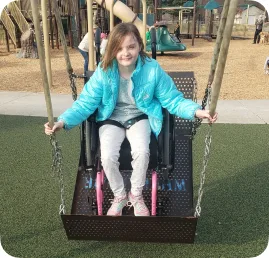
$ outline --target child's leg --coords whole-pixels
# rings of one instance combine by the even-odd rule
[[[88,63],[89,61],[88,52],[84,51],[80,49],[78,49],[82,56],[83,56],[84,60],[84,74],[85,74],[87,70],[88,72]]]
[[[131,178],[131,191],[129,194],[128,198],[131,205],[128,206],[134,206],[134,212],[135,216],[150,216],[149,211],[143,200],[142,191],[145,184],[146,178],[146,173],[148,168],[150,151],[149,149],[151,130],[148,120],[141,120],[133,125],[130,129],[126,131],[126,135],[130,143],[131,147],[131,152],[133,160],[132,163],[133,170]]]
[[[142,195],[142,191],[145,184],[146,178],[146,173],[148,168],[150,151],[149,149],[151,130],[148,119],[144,119],[136,123],[127,130],[126,131],[126,136],[130,143],[131,147],[131,152],[133,160],[132,163],[133,170],[131,178],[131,187],[132,185],[131,191],[134,195],[139,196],[137,195]]]
[[[118,160],[120,155],[119,153],[121,145],[125,137],[125,129],[112,125],[107,124],[100,127],[99,129],[99,133],[101,149],[101,159],[103,168],[110,185],[112,191],[115,197],[122,197],[126,196],[123,179],[119,171],[119,164]]]

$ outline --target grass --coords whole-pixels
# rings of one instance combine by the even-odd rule
[[[17,257],[135,257],[182,257],[186,258],[221,257],[254,257],[263,252],[267,245],[269,232],[268,219],[269,174],[268,143],[269,136],[268,125],[239,125],[217,124],[213,126],[213,139],[210,160],[207,171],[205,189],[202,204],[202,214],[198,221],[197,235],[195,245],[170,244],[109,242],[87,241],[68,241],[65,234],[58,212],[60,201],[58,180],[50,176],[51,150],[48,137],[43,134],[43,125],[46,119],[35,117],[7,116],[0,115],[1,175],[1,219],[0,230],[2,247],[11,255]],[[76,175],[79,155],[79,129],[74,129],[67,133],[62,132],[56,136],[62,147],[64,158],[65,186],[68,212],[70,210]],[[194,186],[196,195],[198,186],[203,154],[203,143],[206,127],[202,125],[194,142]]]

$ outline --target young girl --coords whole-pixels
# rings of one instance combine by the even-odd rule
[[[85,120],[98,108],[97,120],[100,124],[99,132],[101,151],[101,162],[107,178],[114,195],[114,199],[107,215],[118,216],[122,214],[122,209],[128,202],[133,206],[135,216],[149,216],[149,211],[144,202],[142,192],[145,183],[150,154],[149,147],[151,130],[157,137],[162,127],[162,107],[166,108],[169,112],[184,119],[206,118],[213,123],[217,118],[217,114],[212,118],[207,111],[201,110],[199,105],[192,101],[184,98],[182,93],[178,91],[172,79],[160,66],[156,61],[148,57],[144,50],[144,46],[138,30],[132,23],[121,23],[116,26],[111,33],[103,60],[85,86],[78,100],[74,102],[71,108],[65,111],[51,129],[48,124],[45,124],[45,133],[50,134],[62,128],[68,130],[80,124]],[[131,190],[128,196],[125,191],[123,179],[119,171],[119,153],[121,145],[126,136],[131,145],[132,163]],[[130,127],[126,126],[128,121],[137,121]]]

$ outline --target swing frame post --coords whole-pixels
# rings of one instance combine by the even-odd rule
[[[51,64],[50,53],[49,44],[49,40],[48,25],[46,8],[47,6],[47,1],[49,0],[41,0],[41,9],[43,25],[44,44],[45,52],[45,58],[47,73],[49,86],[51,89],[52,85],[52,79]]]
[[[210,114],[212,117],[215,113],[215,112],[219,95],[222,81],[225,67],[231,38],[234,21],[235,16],[237,8],[238,0],[230,0],[229,10],[228,11],[226,25],[223,34],[223,38],[220,50],[218,61],[212,88],[211,99],[211,104],[209,108]]]
[[[225,0],[222,12],[222,16],[220,22],[219,28],[217,34],[216,42],[215,43],[214,54],[212,59],[210,72],[208,80],[208,87],[211,87],[213,81],[218,61],[220,50],[223,38],[224,31],[226,24],[227,18],[230,2],[232,0]]]
[[[47,111],[49,124],[51,128],[52,128],[54,124],[54,120],[52,106],[51,98],[50,94],[49,83],[47,75],[47,72],[45,60],[45,56],[41,37],[41,31],[38,14],[38,8],[37,1],[33,0],[31,0],[31,3],[33,18],[35,29],[36,38],[39,56],[39,60],[41,73],[42,77],[44,93],[45,97]]]
[[[210,114],[212,117],[215,113],[217,103],[222,81],[223,76],[228,53],[229,46],[234,22],[234,18],[236,13],[237,4],[238,0],[225,0],[224,7],[220,25],[217,35],[217,39],[212,60],[210,74],[208,79],[208,83],[205,96],[203,100],[202,107],[204,108],[208,101]],[[209,159],[210,149],[212,138],[212,124],[209,124],[208,131],[205,140],[205,146],[204,153],[202,170],[200,174],[200,183],[198,191],[198,198],[195,210],[195,217],[199,217],[201,213],[201,202],[203,194],[203,188],[205,181],[206,170],[208,163]],[[212,80],[213,82],[212,93],[210,92],[211,86]]]
[[[51,99],[49,85],[45,60],[45,56],[41,36],[41,31],[38,14],[38,4],[36,0],[31,0],[31,4],[36,36],[39,58],[40,68],[42,77],[45,99],[46,103],[49,125],[52,129],[54,124],[54,119]],[[58,174],[60,186],[60,193],[61,203],[59,209],[59,214],[65,214],[65,209],[64,186],[64,176],[62,170],[62,156],[61,149],[56,139],[55,133],[50,136],[50,142],[52,147],[52,151],[53,161],[52,168],[53,172]]]

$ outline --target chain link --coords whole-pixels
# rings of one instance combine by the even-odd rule
[[[51,135],[50,138],[50,143],[52,147],[52,159],[53,157],[52,170],[53,176],[57,175],[59,179],[60,189],[60,193],[61,203],[59,209],[59,214],[65,214],[66,210],[65,206],[64,189],[64,177],[62,169],[62,160],[63,160],[61,148],[56,140],[56,139],[55,135]]]

